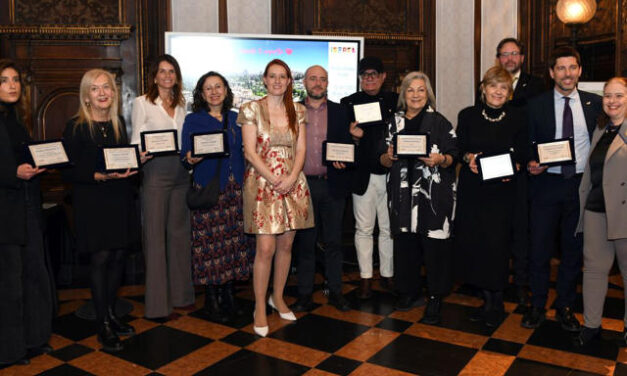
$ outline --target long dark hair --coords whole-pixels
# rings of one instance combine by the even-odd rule
[[[298,130],[296,126],[296,112],[294,107],[293,98],[293,79],[291,71],[288,65],[283,61],[279,59],[274,59],[268,63],[264,71],[263,76],[266,77],[268,73],[269,68],[273,65],[278,65],[284,68],[290,81],[287,87],[287,89],[283,96],[283,103],[285,107],[287,113],[288,119],[288,127],[294,134],[298,134]]]
[[[221,112],[224,113],[228,112],[233,106],[234,96],[227,80],[221,74],[214,71],[210,71],[201,76],[198,81],[193,91],[193,96],[192,111],[195,112],[203,110],[205,111],[209,111],[209,107],[207,101],[202,97],[203,89],[203,85],[207,78],[212,77],[218,77],[223,83],[226,89],[226,96],[223,103]]]
[[[24,89],[22,84],[21,73],[20,69],[19,69],[14,61],[10,59],[0,59],[0,73],[9,68],[14,69],[18,74],[20,85],[21,92],[20,95],[20,99],[18,99],[18,103],[21,98]],[[5,104],[0,103],[0,114],[6,115],[7,114],[9,110],[3,105]]]
[[[157,75],[159,71],[159,66],[161,62],[166,62],[173,66],[176,74],[176,82],[172,89],[172,99],[171,108],[175,109],[177,105],[184,105],[184,98],[182,92],[182,76],[179,64],[173,56],[165,54],[158,57],[151,65],[148,76],[148,89],[146,93],[146,96],[149,101],[154,104],[159,94],[158,86],[155,81]]]

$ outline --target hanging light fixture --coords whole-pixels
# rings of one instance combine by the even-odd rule
[[[574,47],[577,43],[577,30],[579,26],[588,22],[594,17],[597,7],[597,0],[558,0],[556,7],[556,12],[559,19],[565,24],[571,28],[571,42]]]

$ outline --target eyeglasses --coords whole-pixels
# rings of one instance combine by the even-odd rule
[[[360,74],[359,76],[363,79],[370,79],[379,78],[377,77],[381,74],[380,73],[375,71],[373,72],[365,72]]]
[[[511,52],[507,52],[499,53],[499,57],[507,57],[511,56],[515,57],[521,55],[522,55],[522,53],[517,51],[513,51]]]

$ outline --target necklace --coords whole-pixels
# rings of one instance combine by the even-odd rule
[[[506,113],[504,110],[498,117],[494,118],[489,117],[485,110],[486,109],[483,109],[481,115],[482,113],[483,118],[491,122],[498,122],[502,120],[505,117]]]

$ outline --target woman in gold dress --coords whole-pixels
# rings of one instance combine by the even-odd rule
[[[273,291],[268,300],[268,304],[279,312],[281,319],[295,321],[296,317],[288,308],[283,298],[283,291],[288,275],[291,258],[291,249],[296,230],[313,227],[314,220],[309,189],[302,171],[305,157],[305,107],[298,103],[293,103],[292,94],[293,81],[290,69],[283,61],[275,59],[266,66],[263,77],[264,84],[268,93],[264,98],[242,105],[237,121],[242,127],[244,154],[248,164],[244,178],[244,228],[247,233],[256,234],[256,252],[253,270],[253,283],[256,302],[254,324],[254,332],[263,337],[268,333],[265,301],[273,259],[274,263]]]

